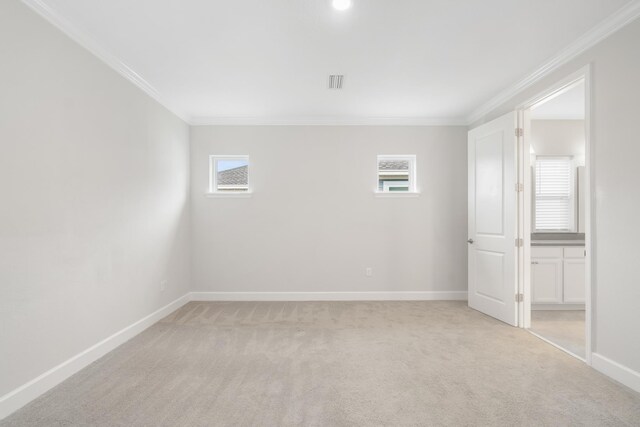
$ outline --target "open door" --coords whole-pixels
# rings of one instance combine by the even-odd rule
[[[517,146],[518,142],[517,115],[513,112],[470,131],[468,135],[468,230],[469,234],[468,247],[468,304],[472,308],[514,326],[518,326],[518,239],[517,222],[518,204],[518,151]]]

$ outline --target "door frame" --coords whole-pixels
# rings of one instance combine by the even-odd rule
[[[523,137],[519,139],[519,162],[518,173],[524,188],[518,201],[519,211],[519,219],[518,230],[523,239],[523,245],[519,253],[520,270],[519,277],[519,290],[523,295],[523,300],[519,308],[519,326],[526,329],[531,327],[531,304],[532,300],[531,289],[531,219],[532,182],[530,170],[530,153],[531,139],[529,114],[532,107],[561,93],[566,89],[579,81],[583,80],[585,85],[585,173],[587,178],[585,182],[585,301],[585,362],[591,366],[592,354],[592,345],[594,338],[593,317],[592,313],[595,285],[595,259],[594,255],[595,243],[595,195],[593,191],[594,175],[594,161],[592,123],[592,94],[591,65],[587,65],[534,96],[517,107],[518,119],[519,126],[523,129]]]

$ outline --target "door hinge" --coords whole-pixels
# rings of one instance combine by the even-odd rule
[[[515,295],[515,301],[519,303],[519,302],[523,302],[524,301],[524,297],[522,293],[519,293]]]
[[[516,238],[515,241],[515,246],[518,247],[523,247],[524,245],[523,239],[521,238]]]
[[[518,192],[523,192],[524,190],[524,184],[520,183],[515,183],[515,191]]]
[[[518,137],[522,137],[524,135],[523,128],[516,128],[515,131],[515,136]]]

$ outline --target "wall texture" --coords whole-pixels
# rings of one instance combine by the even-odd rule
[[[188,292],[189,288],[188,236],[189,127],[17,0],[0,1],[0,197],[0,396],[12,390]],[[160,282],[166,280],[166,288],[161,292]]]
[[[550,156],[562,156],[573,155],[577,164],[584,165],[585,157],[585,124],[584,120],[531,120],[531,142],[535,150],[535,155]]]
[[[193,282],[195,291],[240,292],[385,292],[466,291],[466,127],[346,127],[194,127],[191,131],[192,203],[192,238]],[[251,163],[250,179],[254,192],[253,197],[244,199],[205,198],[208,182],[208,156],[212,154],[249,154]],[[416,154],[420,197],[395,199],[373,197],[376,186],[376,158],[377,154]],[[373,277],[365,277],[366,267],[373,268]]]
[[[595,262],[594,275],[594,352],[639,373],[640,369],[640,308],[640,287],[637,282],[640,274],[638,243],[640,239],[640,228],[636,225],[640,204],[640,191],[637,184],[640,180],[640,170],[637,166],[637,160],[640,156],[640,146],[636,124],[640,115],[640,85],[637,80],[640,73],[640,20],[636,20],[491,113],[483,121],[488,121],[509,111],[575,71],[590,64],[592,71],[592,153],[594,160],[593,186],[595,231],[593,238],[596,248],[592,255]],[[640,375],[635,382],[640,388]]]

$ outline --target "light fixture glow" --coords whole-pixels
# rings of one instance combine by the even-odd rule
[[[341,11],[346,10],[350,8],[352,3],[351,0],[333,0],[332,4],[335,9]]]

